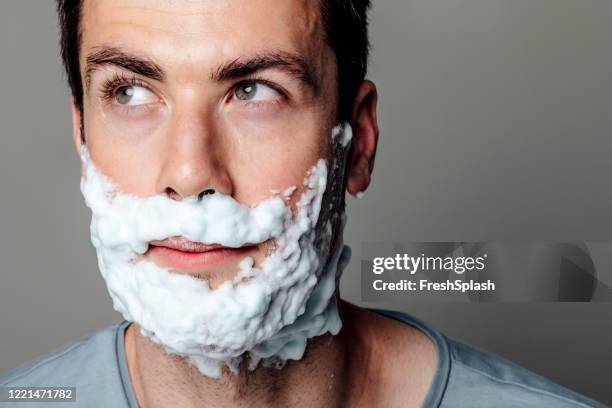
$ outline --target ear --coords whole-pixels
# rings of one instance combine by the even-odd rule
[[[85,169],[84,164],[81,160],[81,147],[84,142],[84,136],[82,133],[83,130],[81,126],[82,122],[82,114],[81,110],[77,106],[74,96],[71,99],[72,126],[73,142],[78,156],[81,163],[81,174],[85,174]]]
[[[81,117],[82,113],[78,107],[75,99],[72,95],[71,102],[72,126],[73,142],[75,146],[77,153],[80,158],[81,150],[81,145],[84,140],[84,135],[82,135],[81,123],[82,123]]]
[[[352,115],[351,124],[353,132],[353,139],[347,169],[346,181],[347,179],[346,189],[350,194],[355,195],[366,190],[370,183],[373,170],[379,132],[377,120],[377,102],[378,98],[377,91],[375,84],[368,80],[364,80],[357,93],[354,104]]]

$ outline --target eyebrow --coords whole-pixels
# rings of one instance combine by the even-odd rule
[[[163,81],[165,77],[165,73],[161,67],[148,58],[128,53],[116,47],[110,47],[102,46],[100,47],[94,47],[92,52],[86,57],[85,78],[86,88],[89,89],[92,73],[101,66],[108,65],[114,65],[145,77],[159,81]]]
[[[240,57],[221,66],[211,75],[211,80],[216,81],[223,81],[241,78],[269,68],[277,68],[296,78],[317,93],[319,89],[319,84],[313,68],[305,59],[300,56],[285,52],[277,51],[258,55],[244,59]]]
[[[221,82],[244,77],[266,69],[277,68],[285,72],[299,80],[317,94],[320,86],[312,66],[302,57],[291,53],[280,51],[275,51],[258,54],[249,58],[240,57],[223,64],[213,71],[210,76],[211,80]],[[85,75],[86,89],[89,89],[93,72],[103,66],[108,65],[114,65],[139,75],[162,82],[166,77],[164,70],[157,64],[149,58],[131,53],[116,47],[99,46],[93,48],[86,58]]]

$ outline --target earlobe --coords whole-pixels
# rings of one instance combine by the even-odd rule
[[[362,83],[356,95],[352,117],[353,141],[349,163],[347,170],[347,182],[346,186],[347,190],[350,194],[356,195],[366,190],[370,183],[373,170],[379,133],[377,118],[377,101],[378,97],[375,83],[365,79]]]
[[[360,157],[356,159],[356,160],[350,172],[346,187],[348,192],[355,196],[365,191],[369,185],[371,180],[371,174],[368,170],[368,161],[364,157]]]

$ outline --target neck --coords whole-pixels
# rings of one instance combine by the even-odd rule
[[[358,389],[362,376],[355,378],[348,376],[356,371],[349,369],[354,355],[364,356],[363,351],[350,346],[356,340],[353,328],[345,325],[337,336],[327,334],[310,339],[302,360],[289,360],[282,369],[271,368],[260,366],[251,372],[244,363],[238,373],[232,373],[226,367],[221,378],[215,379],[204,376],[183,358],[166,352],[162,347],[141,334],[137,324],[131,323],[125,334],[126,356],[130,375],[136,397],[140,406],[148,408],[174,406],[188,407],[203,406],[252,406],[263,407],[282,406],[335,407],[346,406],[347,396],[351,395],[350,389]],[[343,302],[339,300],[342,316]]]

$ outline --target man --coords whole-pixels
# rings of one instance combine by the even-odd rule
[[[57,2],[62,32],[62,53],[72,91],[74,141],[82,163],[81,191],[93,213],[91,235],[113,303],[125,320],[1,376],[1,386],[75,386],[77,406],[124,407],[265,406],[316,407],[491,407],[584,407],[598,404],[501,359],[449,339],[408,315],[358,308],[339,299],[337,282],[351,252],[341,243],[344,224],[344,190],[356,196],[369,186],[378,137],[376,85],[366,80],[367,50],[367,0],[175,0],[65,0]]]

